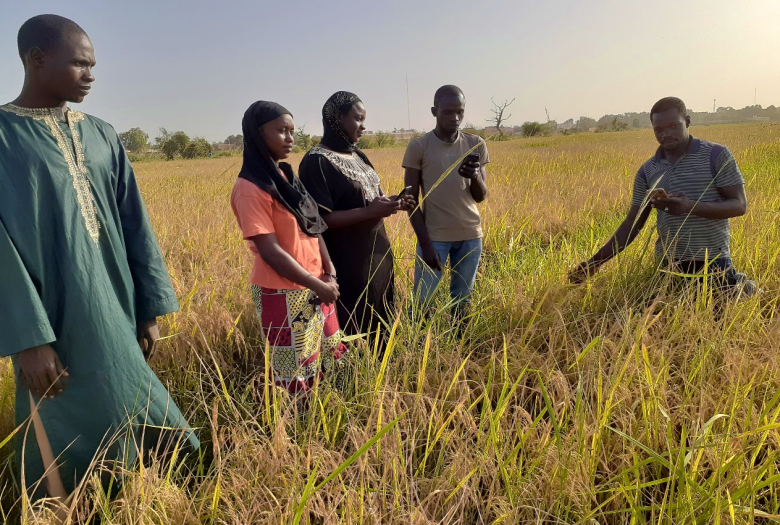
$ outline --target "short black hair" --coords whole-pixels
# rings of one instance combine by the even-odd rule
[[[436,90],[434,97],[434,107],[438,107],[439,104],[442,98],[446,96],[452,95],[460,98],[461,97],[465,99],[465,96],[460,88],[454,85],[445,85]]]
[[[655,103],[651,109],[650,114],[651,120],[654,114],[661,113],[675,108],[681,116],[686,117],[687,116],[687,109],[685,103],[680,98],[674,97],[664,97]]]
[[[19,55],[24,63],[26,54],[33,48],[38,48],[45,52],[49,52],[61,45],[67,35],[76,34],[87,36],[86,32],[77,24],[71,20],[61,16],[52,14],[43,14],[30,18],[20,27],[17,38]]]

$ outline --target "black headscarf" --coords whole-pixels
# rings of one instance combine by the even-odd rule
[[[339,114],[344,114],[348,113],[352,106],[358,102],[363,102],[356,94],[344,91],[338,91],[331,96],[326,102],[322,110],[324,134],[320,142],[332,150],[343,153],[348,153],[355,152],[365,163],[373,168],[373,166],[365,154],[357,148],[357,143],[353,143],[342,129],[339,120]]]
[[[339,114],[347,114],[354,104],[361,101],[359,97],[352,93],[344,91],[338,91],[331,96],[326,102],[322,110],[324,133],[321,142],[332,150],[344,153],[348,153],[356,150],[357,144],[352,142],[342,129],[338,118]]]
[[[289,163],[279,162],[278,169],[271,157],[260,133],[261,126],[285,114],[293,115],[286,109],[275,102],[259,101],[251,105],[245,113],[242,122],[244,145],[242,168],[238,176],[251,182],[270,195],[294,215],[302,231],[308,235],[313,237],[325,231],[327,227],[318,212],[317,205],[308,193],[299,178],[295,175]]]

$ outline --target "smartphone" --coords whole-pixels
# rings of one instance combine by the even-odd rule
[[[480,160],[480,155],[477,153],[471,153],[466,156],[466,161],[469,162],[479,162]]]
[[[322,304],[322,300],[313,292],[310,290],[309,296],[308,299],[308,303],[315,306],[318,306]]]
[[[664,188],[653,188],[647,191],[647,196],[648,200],[655,199],[665,199],[669,196]]]
[[[399,193],[394,199],[396,201],[400,200],[402,198],[410,192],[412,187],[408,186],[404,188]]]

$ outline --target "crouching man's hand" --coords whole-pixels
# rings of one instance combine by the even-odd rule
[[[586,261],[580,263],[569,271],[568,276],[569,281],[575,284],[581,284],[598,272],[599,266]]]

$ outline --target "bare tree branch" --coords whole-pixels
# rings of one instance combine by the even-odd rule
[[[495,103],[494,96],[490,98],[494,106],[490,111],[494,114],[493,118],[487,119],[487,122],[494,123],[500,136],[504,136],[501,127],[502,123],[508,120],[512,115],[510,114],[504,115],[505,110],[515,101],[515,98],[509,101],[505,100],[500,103]]]

